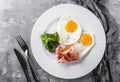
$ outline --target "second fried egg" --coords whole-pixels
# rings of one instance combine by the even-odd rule
[[[75,50],[78,52],[81,57],[87,55],[85,54],[89,53],[90,49],[91,50],[95,43],[94,35],[93,34],[88,32],[84,32],[84,34],[83,32],[79,40],[74,46]]]

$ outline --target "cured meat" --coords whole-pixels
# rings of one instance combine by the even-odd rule
[[[56,59],[58,63],[64,63],[77,60],[79,59],[79,55],[78,52],[76,52],[73,46],[75,45],[73,44],[69,45],[68,45],[64,47],[64,48],[59,45],[59,47],[58,45],[56,49],[55,50],[55,59]]]

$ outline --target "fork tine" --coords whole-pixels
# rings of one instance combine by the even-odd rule
[[[28,47],[26,43],[23,39],[21,35],[20,36],[20,37],[24,44],[26,48],[27,50],[28,48]]]
[[[24,52],[27,48],[28,50],[28,47],[25,42],[21,36],[22,35],[19,35],[15,37],[18,43],[23,50]]]
[[[19,35],[15,37],[17,41],[21,44],[25,44],[25,42],[20,35]]]
[[[15,37],[16,39],[19,44],[23,44],[23,41],[21,41],[20,36],[21,35]]]

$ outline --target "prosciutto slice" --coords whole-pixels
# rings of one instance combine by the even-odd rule
[[[55,59],[56,59],[58,63],[64,63],[77,60],[79,59],[79,55],[77,51],[75,50],[73,46],[75,45],[72,44],[70,45],[68,45],[64,47],[64,48],[59,45],[59,47],[58,45],[56,49],[55,50]]]

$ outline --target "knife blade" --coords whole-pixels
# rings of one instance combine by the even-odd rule
[[[29,75],[27,62],[25,58],[18,50],[14,48],[14,51],[17,57],[22,68],[26,77],[28,82],[31,82],[30,75]]]

